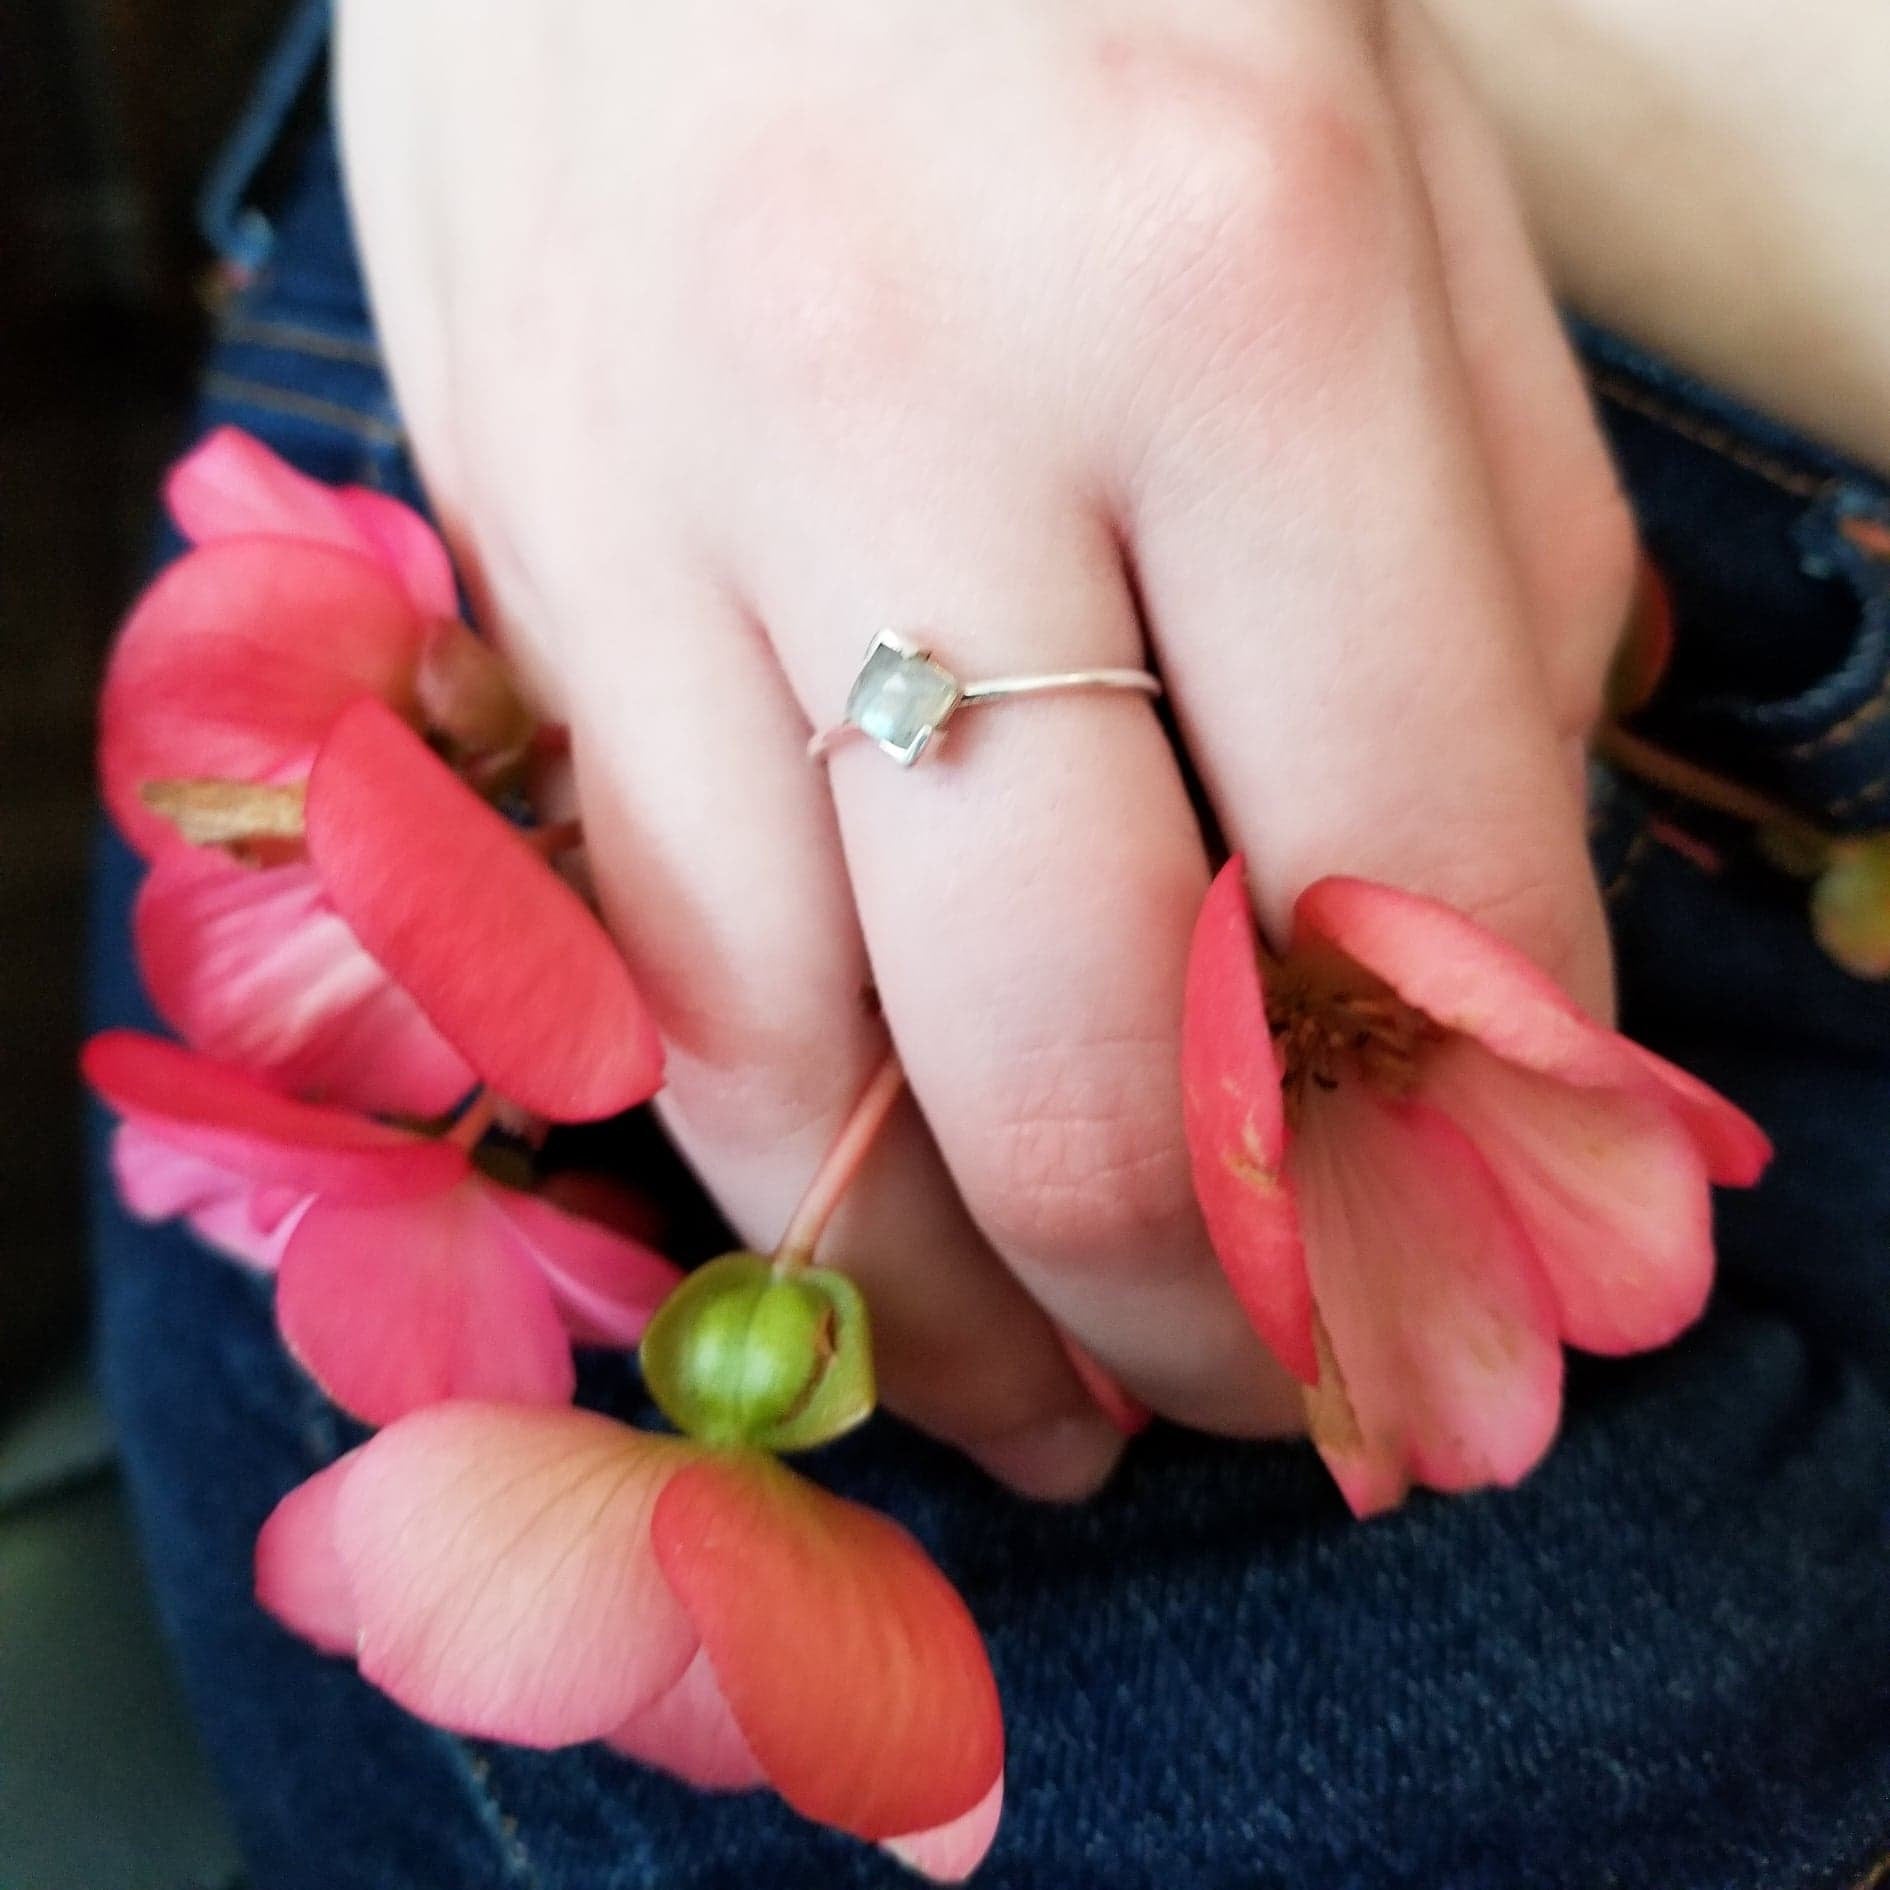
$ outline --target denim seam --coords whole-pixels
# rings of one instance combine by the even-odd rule
[[[545,1886],[520,1836],[520,1820],[505,1808],[491,1782],[491,1763],[465,1740],[436,1728],[441,1746],[457,1761],[462,1780],[483,1813],[505,1872],[519,1890],[545,1890]],[[336,1409],[307,1375],[291,1365],[301,1396],[301,1415],[297,1428],[306,1463],[313,1475],[332,1467],[345,1453],[345,1442],[338,1423]]]
[[[330,334],[302,323],[231,312],[220,325],[218,341],[264,346],[281,351],[378,369],[383,365],[380,350],[374,342]]]
[[[505,1809],[492,1783],[490,1761],[461,1742],[456,1742],[470,1778],[492,1817],[504,1860],[523,1890],[544,1890],[544,1884],[521,1838],[519,1817]]]
[[[1591,383],[1603,399],[1660,425],[1797,497],[1809,500],[1823,498],[1841,482],[1832,477],[1806,472],[1741,441],[1730,429],[1711,423],[1665,401],[1612,371],[1592,371]]]
[[[385,447],[399,447],[405,444],[404,430],[397,424],[367,412],[316,397],[296,394],[214,369],[202,378],[202,393],[209,398],[249,404],[271,412],[327,426],[368,443]]]

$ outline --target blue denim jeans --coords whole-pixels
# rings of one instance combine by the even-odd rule
[[[1009,1815],[982,1880],[994,1890],[1844,1890],[1890,1859],[1890,1000],[1819,955],[1807,929],[1802,889],[1761,866],[1742,837],[1599,777],[1594,840],[1621,958],[1628,1022],[1647,1041],[1713,1080],[1763,1120],[1779,1144],[1770,1179],[1722,1206],[1723,1281],[1709,1317],[1664,1355],[1573,1370],[1566,1431],[1549,1463],[1519,1491],[1406,1509],[1365,1528],[1348,1520],[1308,1447],[1233,1445],[1156,1427],[1134,1446],[1112,1486],[1072,1510],[1016,1501],[890,1418],[822,1455],[817,1473],[837,1488],[895,1513],[956,1580],[988,1635],[1011,1729]],[[281,1494],[352,1440],[274,1340],[264,1288],[183,1234],[131,1225],[94,1182],[102,1374],[121,1428],[151,1573],[197,1714],[263,1890],[840,1890],[908,1881],[866,1848],[811,1830],[766,1795],[710,1799],[594,1749],[543,1755],[466,1741],[409,1718],[263,1618],[249,1596],[255,1529]],[[1598,394],[1651,543],[1674,587],[1681,653],[1652,729],[1838,826],[1890,818],[1890,575],[1846,528],[1857,519],[1890,521],[1882,485],[1599,334],[1583,334]],[[245,168],[224,179],[224,225],[252,280],[228,314],[204,388],[201,421],[249,427],[311,472],[417,496],[348,240],[331,138],[248,139],[281,175],[260,203]],[[114,841],[101,849],[92,955],[95,1023],[149,1022],[127,957],[126,910],[134,865]],[[600,1358],[587,1367],[588,1400],[635,1413],[640,1394],[627,1363]],[[1718,870],[1667,823],[1687,825],[1721,853]],[[298,89],[279,73],[262,135]],[[651,1137],[624,1143],[640,1171]]]

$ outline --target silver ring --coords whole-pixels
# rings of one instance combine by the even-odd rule
[[[1154,699],[1162,694],[1162,682],[1146,669],[1098,668],[963,683],[926,649],[890,631],[882,631],[873,641],[851,688],[841,722],[811,738],[807,750],[810,761],[823,761],[836,745],[857,735],[868,739],[903,766],[911,767],[929,750],[961,708],[1015,697],[1096,690],[1128,690]]]

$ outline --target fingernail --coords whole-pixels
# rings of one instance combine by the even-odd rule
[[[1094,1413],[1051,1420],[978,1442],[970,1453],[991,1475],[1024,1496],[1040,1501],[1075,1502],[1096,1493],[1108,1479],[1123,1451],[1124,1439],[1108,1422]]]

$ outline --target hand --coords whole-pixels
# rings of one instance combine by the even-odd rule
[[[1176,1063],[1183,959],[1210,865],[1187,779],[1253,863],[1262,915],[1275,925],[1308,879],[1345,870],[1442,895],[1514,939],[1598,1011],[1610,1002],[1605,934],[1584,848],[1577,764],[1633,578],[1631,529],[1489,144],[1413,8],[1348,0],[671,0],[344,0],[340,75],[346,154],[379,319],[427,480],[490,621],[572,741],[600,896],[671,1045],[666,1123],[747,1238],[768,1246],[892,1032],[915,1093],[835,1227],[829,1251],[871,1294],[889,1402],[1032,1493],[1075,1495],[1104,1474],[1116,1450],[1060,1350],[1054,1320],[1158,1411],[1236,1433],[1296,1427],[1299,1402],[1236,1312],[1202,1234],[1182,1139]],[[963,676],[1157,662],[1186,754],[1140,697],[1088,694],[980,710],[954,728],[945,757],[908,775],[862,744],[810,767],[807,734],[835,719],[868,638],[883,625],[927,636]]]

